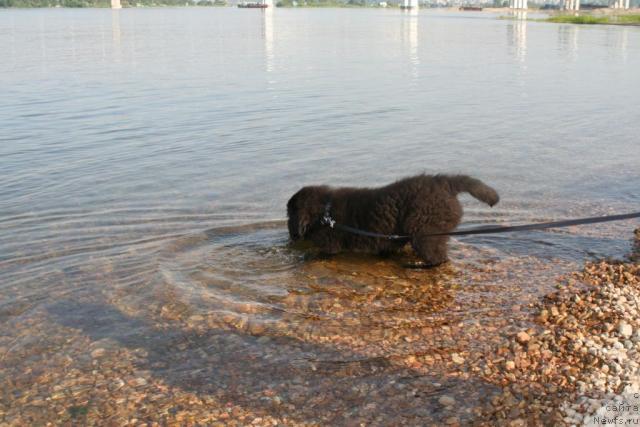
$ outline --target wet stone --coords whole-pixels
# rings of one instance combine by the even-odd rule
[[[439,398],[438,401],[441,405],[446,406],[444,407],[453,406],[456,402],[456,401],[453,397],[445,395]]]
[[[106,350],[102,348],[97,348],[91,352],[91,356],[94,358],[98,358],[104,355]]]
[[[626,338],[628,338],[632,336],[633,332],[633,327],[624,321],[621,321],[618,325],[617,330],[620,335]]]
[[[452,357],[452,361],[456,364],[462,364],[465,362],[464,358],[460,356],[457,354],[453,354]]]
[[[516,336],[517,341],[521,344],[525,344],[529,342],[531,339],[530,335],[526,332],[524,331],[520,331]]]

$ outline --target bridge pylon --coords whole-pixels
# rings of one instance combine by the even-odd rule
[[[630,0],[614,0],[610,1],[609,6],[610,8],[619,9],[629,9],[630,7]]]
[[[509,0],[509,8],[512,9],[528,9],[528,0]]]
[[[580,8],[580,0],[563,0],[562,5],[562,9],[565,10],[569,10],[578,11]]]
[[[403,1],[400,7],[402,8],[400,9],[416,9],[419,7],[418,0],[403,0]]]

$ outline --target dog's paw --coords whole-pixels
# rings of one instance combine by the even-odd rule
[[[408,263],[404,264],[404,268],[411,269],[432,269],[443,265],[447,263],[449,261],[445,261],[445,262],[437,264],[431,264],[423,262],[416,262]]]

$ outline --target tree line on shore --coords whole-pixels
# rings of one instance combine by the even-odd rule
[[[74,8],[81,8],[85,7],[94,8],[107,8],[111,6],[110,0],[0,0],[0,8],[53,8],[57,7]],[[142,7],[165,6],[227,6],[227,0],[202,0],[198,1],[190,0],[121,0],[122,7]]]

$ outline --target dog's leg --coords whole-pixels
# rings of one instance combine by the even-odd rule
[[[322,231],[317,233],[313,236],[313,242],[320,250],[324,255],[335,255],[341,252],[342,249],[339,238],[337,236],[333,235],[326,231]]]
[[[447,252],[447,248],[448,236],[431,236],[419,235],[412,238],[411,243],[414,250],[421,259],[425,262],[426,266],[431,267],[442,264],[448,261]]]
[[[635,237],[631,253],[629,257],[631,261],[640,261],[640,228],[639,228],[634,231],[634,233]]]

